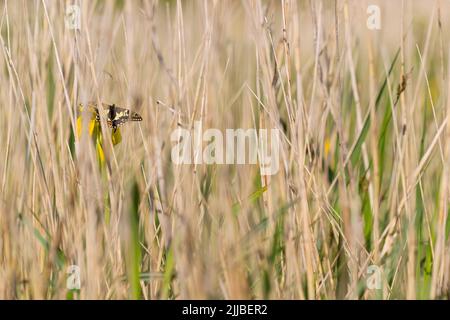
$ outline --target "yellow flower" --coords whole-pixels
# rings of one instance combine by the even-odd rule
[[[324,144],[325,157],[327,157],[329,153],[331,145],[331,142],[329,138],[326,138]]]
[[[102,145],[103,141],[103,137],[100,123],[98,119],[96,108],[89,106],[89,110],[87,110],[86,114],[90,114],[91,117],[88,122],[88,131],[89,135],[92,139],[96,147],[98,161],[102,168],[105,161],[105,157]],[[77,136],[78,140],[80,139],[83,131],[82,128],[84,122],[82,116],[83,118],[83,108],[80,104],[79,109],[79,114],[76,125],[77,127]],[[122,139],[121,135],[120,128],[111,129],[111,135],[112,143],[114,146],[120,143]]]

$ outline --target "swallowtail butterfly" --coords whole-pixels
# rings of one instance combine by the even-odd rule
[[[109,127],[115,130],[124,124],[129,121],[142,121],[142,117],[139,114],[128,109],[118,107],[114,104],[110,105],[102,102],[103,109],[106,113],[107,119],[107,123]],[[100,122],[100,117],[99,110],[96,103],[88,103],[88,110],[94,114],[96,121]],[[82,113],[83,110],[83,105],[80,103],[79,108]]]

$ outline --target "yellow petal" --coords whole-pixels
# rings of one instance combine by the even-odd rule
[[[89,125],[89,135],[92,136],[97,123],[96,124],[95,118],[94,120],[90,120]]]
[[[97,156],[99,161],[100,167],[102,167],[105,161],[105,157],[104,152],[102,148],[101,141],[97,140],[96,146],[97,152]]]
[[[328,138],[326,138],[325,141],[324,145],[325,157],[327,157],[329,153],[331,145],[330,139]]]
[[[76,129],[77,133],[77,138],[79,139],[81,138],[82,130],[82,120],[80,115],[77,119]]]
[[[112,133],[112,142],[114,146],[118,144],[122,141],[121,133],[119,128],[118,127],[115,131],[113,128]]]

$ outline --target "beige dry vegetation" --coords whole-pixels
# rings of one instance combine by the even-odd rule
[[[75,1],[81,8],[81,30],[69,30],[64,23],[66,6],[73,1],[4,0],[0,4],[0,298],[9,299],[180,299],[184,298],[357,299],[445,299],[450,297],[450,225],[448,211],[450,188],[450,80],[450,5],[448,1],[407,0],[227,1]],[[170,158],[170,133],[179,126],[190,128],[194,121],[201,121],[205,128],[279,128],[283,133],[280,169],[277,175],[261,177],[258,165],[174,165]],[[111,145],[108,128],[102,123],[106,165],[99,168],[96,150],[86,133],[75,140],[76,104],[92,100],[112,103],[140,112],[144,121],[123,126],[121,144]],[[366,283],[368,265],[381,266],[384,275],[381,290],[368,290]],[[376,3],[381,9],[381,31],[366,28],[367,5]],[[74,264],[81,268],[81,290],[73,291],[66,289],[67,267]]]

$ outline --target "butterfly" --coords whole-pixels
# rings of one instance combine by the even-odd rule
[[[142,121],[142,117],[139,114],[128,109],[118,107],[114,104],[110,105],[105,103],[102,103],[103,108],[106,112],[108,126],[115,131],[119,127],[129,121]],[[88,110],[94,115],[97,122],[100,122],[100,115],[99,110],[96,103],[89,102],[88,105]],[[82,113],[83,110],[83,105],[79,103],[79,108]]]

